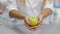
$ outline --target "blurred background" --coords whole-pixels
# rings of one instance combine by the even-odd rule
[[[60,34],[60,0],[49,0],[49,2],[53,3],[53,10],[54,12],[53,12],[53,15],[52,15],[53,17],[49,17],[55,20],[51,20],[53,23],[52,23],[49,21],[50,23],[49,24],[43,24],[43,25],[41,25],[40,30],[38,30],[41,34],[49,34],[50,33],[50,34]],[[5,14],[7,14],[7,11],[4,10],[6,9],[6,6],[4,6],[5,5],[0,2],[0,34],[21,34],[22,31],[19,31],[17,28],[14,28],[14,25],[16,27],[16,25],[15,25],[15,21],[10,20]],[[5,4],[8,4],[6,3],[7,0],[0,0],[0,1],[5,2]],[[53,17],[55,17],[53,18]],[[3,9],[3,10],[2,9]],[[18,30],[18,31],[17,31]]]

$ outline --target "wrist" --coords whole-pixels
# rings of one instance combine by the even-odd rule
[[[18,18],[21,19],[25,19],[26,15],[22,14],[21,15],[20,13]]]
[[[40,21],[41,20],[45,19],[44,18],[42,14],[40,15],[39,16]]]
[[[26,15],[24,15],[23,18],[24,20],[26,17]]]

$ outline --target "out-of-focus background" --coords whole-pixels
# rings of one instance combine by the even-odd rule
[[[53,21],[54,23],[51,23],[51,24],[43,24],[43,25],[42,24],[40,28],[37,28],[41,30],[38,30],[38,32],[40,32],[40,34],[60,34],[60,0],[49,0],[50,2],[53,2],[53,6],[54,7],[53,10],[54,10],[54,13],[53,13],[54,14],[53,17],[54,17],[54,20]],[[20,30],[18,28],[16,28],[15,22],[8,19],[8,17],[7,16],[5,16],[5,13],[7,13],[7,11],[4,11],[6,7],[4,6],[4,4],[1,4],[1,2],[0,2],[0,34],[25,34]],[[5,2],[5,0],[2,0],[2,2]],[[1,9],[1,8],[3,8]],[[1,1],[1,0],[0,0]],[[2,9],[3,9],[3,10]],[[23,24],[22,24],[23,25]]]

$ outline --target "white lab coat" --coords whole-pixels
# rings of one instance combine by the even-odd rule
[[[20,10],[20,12],[21,12],[29,16],[29,17],[33,16],[37,16],[36,17],[40,14],[38,13],[41,13],[42,9],[43,11],[42,6],[43,0],[27,0],[29,1],[26,0],[26,7],[22,5],[19,1],[20,0],[8,0],[8,6],[7,4],[8,13],[9,13],[9,11],[13,9]],[[50,4],[48,1],[48,0],[47,1],[44,8],[51,8],[53,11],[53,4]],[[49,20],[51,19],[52,20],[54,19],[52,18],[49,19],[49,15],[48,17],[44,19],[43,24],[49,24]],[[21,21],[17,19],[16,21],[19,22],[17,21]],[[51,17],[51,16],[50,15],[50,17]],[[20,24],[21,24],[21,23],[20,22]],[[9,14],[8,14],[8,15],[9,15]]]
[[[24,22],[23,20],[19,20],[14,18],[10,18],[9,16],[9,12],[10,10],[14,9],[18,10],[27,15],[30,17],[32,16],[36,16],[36,18],[39,14],[40,12],[41,14],[42,9],[43,11],[42,6],[43,0],[26,0],[26,7],[22,5],[19,1],[20,0],[7,0],[6,2],[8,3],[4,6],[6,6],[6,11],[9,11],[5,14],[8,14],[6,15],[7,17],[7,18],[13,21],[15,20],[17,28],[21,30],[23,33],[21,34],[25,33],[23,34],[39,34],[40,30],[39,29],[36,31],[30,31],[23,25],[21,25],[25,23]],[[47,1],[44,8],[51,8],[53,11],[53,4],[51,2],[51,5],[48,1],[48,0]],[[49,15],[48,17],[44,19],[43,24],[49,24],[49,20],[52,20],[54,19],[52,18],[49,19]],[[51,14],[50,17],[53,17]]]

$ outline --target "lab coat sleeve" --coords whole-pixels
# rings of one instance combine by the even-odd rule
[[[54,13],[53,2],[51,4],[49,0],[47,0],[43,9],[48,8],[52,9],[53,13],[44,19],[43,23],[46,24],[50,24],[54,23]]]
[[[10,18],[9,13],[10,11],[14,9],[18,11],[17,4],[16,0],[8,0],[7,3],[7,11],[8,11],[6,16],[11,20],[12,20],[12,21],[16,19],[14,18]]]
[[[47,0],[45,4],[44,9],[47,8],[49,8],[53,10],[53,3],[50,3],[49,0]]]
[[[18,10],[17,8],[16,1],[17,0],[8,0],[7,3],[7,10],[10,11],[13,9]]]
[[[10,18],[9,13],[9,11],[14,10],[12,9],[19,10],[17,9],[16,0],[7,0],[6,9],[6,11],[8,12],[4,13],[3,17],[8,18],[6,19],[14,20],[14,18]]]

